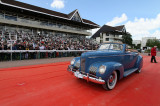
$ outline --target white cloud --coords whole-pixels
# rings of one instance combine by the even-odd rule
[[[126,15],[126,14],[123,13],[121,16],[122,17],[116,17],[110,22],[106,23],[106,25],[115,26],[115,25],[123,22],[127,20],[128,19]],[[96,33],[100,28],[95,28],[97,29],[92,29],[92,35]]]
[[[160,39],[160,30],[156,30],[152,35],[154,37],[159,37]]]
[[[139,19],[135,17],[134,21],[129,21],[125,24],[126,28],[126,30],[132,34],[133,35],[133,39],[136,39],[141,40],[142,37],[151,37],[149,36],[153,37],[160,38],[160,30],[157,29],[160,29],[160,14],[158,14],[156,18],[149,18],[151,19],[147,18],[139,18]]]
[[[106,25],[115,26],[117,24],[124,22],[128,19],[125,13],[124,13],[120,16],[122,17],[118,17],[112,18],[114,19],[110,22],[106,23]]]
[[[134,17],[136,18],[132,21],[128,20],[128,22],[127,19],[128,19],[126,14],[124,13],[120,16],[122,17],[117,17],[113,18],[113,20],[112,21],[107,23],[107,25],[109,25],[114,26],[123,22],[127,21],[125,24],[125,25],[127,32],[131,33],[132,35],[133,40],[141,40],[143,36],[144,37],[155,37],[159,39],[160,39],[160,13],[154,18],[140,18]]]
[[[53,0],[52,4],[51,2],[51,7],[54,8],[60,9],[64,8],[65,4],[64,6],[64,1],[62,0]]]

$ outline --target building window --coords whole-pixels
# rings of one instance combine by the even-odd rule
[[[56,24],[55,22],[54,22],[49,22],[49,26],[54,26],[55,28]]]
[[[106,33],[106,36],[109,36],[109,33]]]
[[[106,41],[109,41],[109,38],[106,38]]]
[[[0,19],[4,19],[4,14],[2,13],[0,13]]]
[[[19,16],[18,21],[25,23],[29,23],[29,19],[25,19],[25,18],[20,17]]]
[[[6,15],[5,14],[5,19],[10,20],[17,21],[17,17],[16,16]]]
[[[48,26],[48,22],[44,21],[42,21],[41,20],[40,25],[44,26]]]

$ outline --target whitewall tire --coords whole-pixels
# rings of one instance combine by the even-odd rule
[[[105,90],[110,90],[114,89],[115,86],[117,82],[117,72],[115,71],[113,71],[111,75],[109,77],[106,83],[102,85]]]

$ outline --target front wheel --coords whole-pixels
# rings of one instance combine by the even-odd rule
[[[111,75],[109,77],[106,83],[102,85],[105,90],[112,90],[115,86],[117,82],[117,72],[115,71],[113,71]]]

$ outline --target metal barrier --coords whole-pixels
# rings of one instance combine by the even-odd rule
[[[18,60],[33,59],[49,58],[64,57],[70,57],[74,56],[74,57],[82,55],[81,54],[81,53],[90,51],[94,51],[92,50],[0,50],[0,61]]]

